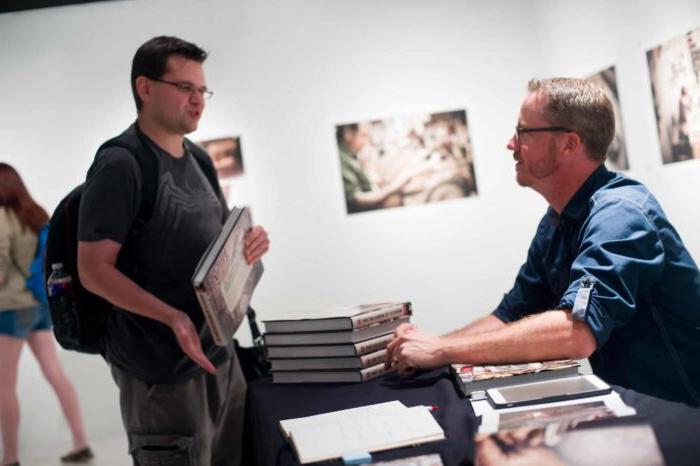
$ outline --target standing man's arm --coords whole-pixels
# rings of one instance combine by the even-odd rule
[[[206,357],[202,349],[198,333],[187,314],[167,304],[142,288],[116,268],[117,258],[122,245],[112,240],[106,239],[93,242],[80,241],[78,245],[78,268],[81,282],[86,289],[102,297],[117,307],[160,322],[170,327],[174,333],[183,352],[204,369],[213,374],[217,371]]]

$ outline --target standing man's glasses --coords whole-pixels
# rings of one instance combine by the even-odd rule
[[[200,88],[195,87],[192,83],[186,82],[174,82],[156,78],[148,78],[153,81],[168,84],[177,88],[182,92],[192,94],[197,93],[205,99],[209,99],[213,95],[213,91],[209,90],[206,86],[198,87]]]
[[[545,132],[573,132],[569,129],[564,127],[559,126],[541,127],[527,127],[515,126],[515,141],[519,142],[521,135],[526,133]]]

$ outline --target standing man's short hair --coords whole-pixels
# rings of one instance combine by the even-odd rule
[[[603,162],[606,157],[606,153],[615,133],[615,119],[612,104],[603,90],[598,86],[589,80],[569,78],[553,78],[540,80],[534,79],[528,83],[528,92],[541,94],[546,100],[542,117],[554,125],[566,127],[580,136],[592,160]]]
[[[142,102],[137,92],[135,81],[138,76],[143,76],[153,79],[160,79],[165,74],[168,58],[172,55],[179,55],[202,64],[206,60],[208,53],[196,45],[178,38],[170,36],[158,36],[146,42],[139,48],[134,56],[132,63],[131,76],[131,86],[136,105],[138,112],[142,107]]]

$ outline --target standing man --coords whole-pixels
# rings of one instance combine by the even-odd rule
[[[174,37],[161,36],[148,41],[137,50],[132,63],[131,83],[138,114],[137,121],[122,136],[151,150],[158,164],[158,189],[152,213],[135,239],[130,235],[139,211],[143,183],[147,182],[135,157],[122,147],[111,146],[99,151],[87,177],[80,206],[78,260],[81,283],[89,290],[117,306],[109,321],[105,355],[119,389],[122,416],[135,465],[167,464],[188,465],[238,465],[240,461],[246,384],[232,346],[220,347],[214,345],[191,284],[191,276],[199,259],[212,239],[218,234],[228,213],[219,188],[208,181],[183,135],[196,131],[206,100],[213,93],[207,88],[202,65],[208,54],[195,45]],[[264,228],[255,225],[246,236],[245,253],[249,263],[256,261],[270,248]],[[138,273],[127,275],[117,268],[119,254],[128,237],[130,257],[135,260]]]
[[[409,325],[400,326],[388,348],[387,364],[395,364],[401,374],[451,363],[490,364],[572,358],[589,358],[594,372],[608,382],[663,398],[700,406],[700,364],[696,363],[700,348],[700,271],[653,195],[640,183],[605,169],[605,154],[615,132],[612,105],[601,89],[586,80],[557,78],[529,82],[529,93],[522,104],[516,130],[508,144],[516,163],[516,182],[540,193],[550,205],[540,224],[514,284],[493,313],[443,337],[434,336]]]

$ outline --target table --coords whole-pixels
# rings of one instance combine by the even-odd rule
[[[438,452],[446,466],[471,465],[474,451],[473,435],[479,423],[469,403],[459,395],[447,369],[443,368],[419,374],[412,378],[403,378],[393,373],[361,384],[274,384],[268,379],[249,384],[246,409],[246,436],[243,465],[276,466],[299,465],[291,448],[281,434],[278,423],[282,419],[307,416],[381,402],[399,400],[407,406],[422,405],[435,405],[439,407],[433,414],[445,432],[446,440],[373,454],[374,461],[386,460]],[[668,466],[694,466],[700,457],[700,410],[677,403],[662,400],[619,387],[614,387],[628,405],[635,407],[639,414],[647,418],[656,433],[660,447]],[[338,461],[314,464],[339,466]]]

